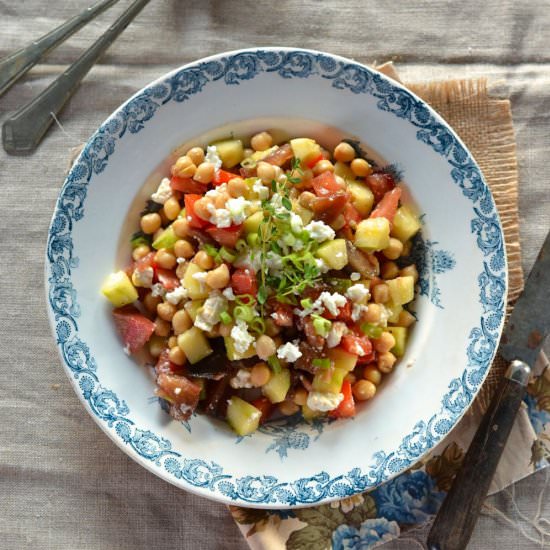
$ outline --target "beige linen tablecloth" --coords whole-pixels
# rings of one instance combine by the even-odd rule
[[[512,101],[520,171],[520,230],[524,268],[527,273],[550,225],[550,177],[546,166],[550,141],[550,2],[475,2],[370,2],[351,0],[330,3],[312,1],[253,2],[156,0],[149,5],[94,68],[60,118],[64,129],[54,128],[33,157],[9,157],[0,150],[0,227],[2,238],[0,266],[0,365],[3,371],[0,392],[0,549],[146,549],[150,548],[243,549],[247,547],[225,507],[178,490],[139,467],[109,441],[83,409],[62,370],[46,320],[42,270],[47,228],[64,174],[69,148],[82,142],[113,109],[144,84],[179,64],[219,51],[261,45],[284,45],[317,48],[369,63],[397,58],[403,79],[418,81],[435,78],[486,76],[493,82],[501,80]],[[541,548],[539,533],[529,525],[539,509],[543,517],[550,518],[550,498],[541,493],[547,475],[544,471],[517,484],[511,492],[493,497],[490,502],[506,516],[494,512],[481,518],[470,548],[503,550]],[[85,0],[1,0],[0,5],[0,53],[2,57],[70,17],[92,2]],[[0,100],[0,119],[31,98],[94,40],[129,2],[125,0],[80,32],[48,58]],[[412,541],[393,541],[387,548],[412,548]]]

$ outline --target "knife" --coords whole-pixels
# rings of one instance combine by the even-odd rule
[[[501,340],[500,355],[510,363],[503,380],[486,412],[467,452],[460,470],[435,519],[427,540],[428,550],[463,550],[467,545],[475,526],[480,511],[526,390],[532,368],[544,341],[550,330],[550,232],[546,238],[520,297],[517,301]]]

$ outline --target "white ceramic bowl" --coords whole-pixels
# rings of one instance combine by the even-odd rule
[[[449,126],[421,100],[389,78],[350,60],[319,52],[282,48],[268,48],[224,53],[179,68],[148,85],[116,110],[90,139],[68,176],[56,205],[47,244],[46,281],[50,318],[64,367],[86,409],[115,443],[136,461],[169,482],[203,496],[242,506],[281,508],[317,504],[361,492],[396,476],[429,451],[450,431],[469,406],[483,382],[497,347],[503,321],[507,282],[503,235],[493,199],[471,154]],[[416,307],[418,318],[405,357],[377,394],[353,420],[307,424],[292,420],[285,425],[266,426],[252,436],[238,439],[223,423],[198,415],[185,424],[172,421],[151,398],[155,385],[149,373],[125,355],[111,320],[111,307],[98,293],[103,280],[121,262],[119,241],[133,230],[125,220],[165,167],[168,154],[181,144],[201,135],[258,130],[267,127],[285,127],[298,134],[313,134],[326,141],[338,139],[340,129],[344,135],[357,137],[389,162],[398,164],[412,199],[425,217],[417,259],[421,268]]]

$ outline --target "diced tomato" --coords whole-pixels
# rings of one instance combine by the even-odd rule
[[[334,174],[334,173],[327,171],[315,177],[311,180],[311,184],[317,196],[322,197],[326,197],[331,196],[339,192],[343,191],[343,187],[338,183]]]
[[[318,219],[327,222],[331,222],[342,213],[349,199],[348,193],[342,192],[338,192],[330,196],[319,196],[312,200],[311,205],[311,209]]]
[[[320,154],[307,162],[306,161],[306,166],[310,169],[311,169],[320,161],[324,159],[324,156],[321,152]]]
[[[162,373],[157,376],[157,383],[159,388],[169,399],[171,403],[185,406],[185,410],[181,407],[182,412],[191,414],[196,407],[198,403],[201,390],[201,386],[193,382],[185,376],[173,374]]]
[[[194,228],[198,228],[200,229],[208,227],[212,225],[211,223],[197,216],[194,210],[194,203],[203,196],[196,194],[186,194],[184,200],[186,212],[186,216],[190,226]]]
[[[258,286],[254,271],[248,268],[240,268],[235,270],[231,277],[231,286],[233,289],[235,295],[240,295],[249,294],[253,296],[257,296]]]
[[[330,411],[329,416],[336,418],[347,418],[352,417],[356,414],[355,404],[353,396],[351,384],[348,380],[344,380],[342,387],[341,392],[344,396],[343,400],[336,409]]]
[[[183,366],[176,365],[169,360],[169,349],[165,348],[161,353],[159,357],[155,366],[155,371],[158,376],[163,373],[168,374],[181,373],[185,370]]]
[[[279,147],[262,159],[262,161],[278,166],[282,166],[293,157],[292,149],[289,143],[287,143]]]
[[[388,219],[391,223],[397,211],[399,200],[401,196],[401,188],[396,187],[385,194],[370,215],[370,218],[383,217]]]
[[[156,265],[154,261],[155,252],[151,252],[142,258],[136,261],[132,261],[125,269],[126,274],[131,278],[134,270],[138,270],[140,272],[144,270],[149,267],[153,267],[154,271],[156,269]]]
[[[201,194],[201,195],[205,193],[207,189],[207,185],[196,181],[190,178],[185,177],[171,176],[171,186],[172,190],[182,192],[184,193]]]
[[[344,208],[343,215],[345,220],[346,226],[349,226],[351,223],[358,224],[363,218],[356,208],[351,202],[348,202]]]
[[[351,319],[352,308],[351,304],[348,300],[345,305],[339,309],[337,315],[333,315],[327,310],[324,311],[322,315],[326,318],[332,320],[338,320],[346,322]]]
[[[138,311],[135,307],[130,305],[122,308],[113,309],[113,316],[116,327],[122,338],[126,349],[132,354],[140,350],[150,338],[155,329],[155,324],[150,320]]]
[[[365,177],[365,182],[374,194],[375,202],[377,202],[381,200],[385,193],[391,190],[395,187],[396,183],[392,175],[385,173],[374,173]]]
[[[260,397],[251,402],[252,405],[261,411],[260,425],[266,422],[271,414],[273,406],[269,399],[265,397]]]
[[[222,169],[220,169],[215,172],[214,178],[212,182],[215,186],[220,185],[220,184],[229,182],[229,181],[237,176],[236,174],[226,171]]]
[[[285,327],[289,327],[293,326],[293,307],[289,304],[285,304],[277,302],[277,303],[271,316],[274,322],[278,326]]]
[[[370,355],[372,351],[372,344],[368,337],[364,336],[360,336],[349,334],[342,336],[341,347],[347,352],[361,357]]]
[[[225,228],[219,228],[214,226],[206,229],[206,232],[215,240],[221,245],[230,248],[234,248],[236,244],[242,233],[243,228],[242,224],[240,225],[236,225]]]
[[[158,281],[166,290],[171,291],[180,286],[180,281],[175,272],[167,269],[157,268],[156,271],[156,276]]]

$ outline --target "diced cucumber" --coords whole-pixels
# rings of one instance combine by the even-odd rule
[[[152,247],[157,250],[162,249],[168,249],[172,248],[178,239],[174,232],[172,225],[170,225],[156,238],[152,244]]]
[[[380,217],[363,220],[357,225],[354,244],[357,247],[368,252],[383,250],[389,246],[390,232],[390,224],[387,218]]]
[[[228,402],[226,419],[229,424],[238,435],[243,436],[250,434],[257,430],[262,415],[261,411],[251,404],[236,396],[232,396]]]
[[[224,343],[225,345],[227,358],[231,361],[239,360],[248,358],[252,357],[256,355],[256,351],[254,343],[250,345],[250,347],[243,353],[239,353],[235,348],[233,339],[229,335],[224,338]]]
[[[257,151],[252,154],[249,158],[256,162],[260,161],[261,160],[278,149],[278,145],[275,145],[263,151]],[[254,180],[256,179],[255,177]]]
[[[335,239],[321,244],[315,254],[319,258],[320,258],[332,269],[339,270],[344,268],[348,264],[348,259],[345,239]]]
[[[332,367],[334,368],[320,370],[316,373],[313,379],[312,386],[313,390],[324,393],[340,393],[344,378],[348,371],[342,368]]]
[[[334,367],[342,370],[346,372],[350,372],[355,368],[357,361],[358,357],[343,350],[339,348],[332,348],[328,350],[327,355],[334,363]]]
[[[338,160],[334,165],[334,174],[343,178],[348,181],[348,186],[351,181],[356,180],[356,176],[348,164],[343,163]]]
[[[389,315],[388,316],[387,321],[391,323],[397,323],[400,314],[403,309],[402,305],[393,303],[391,301],[385,304],[384,304],[387,311]]]
[[[286,368],[282,368],[279,372],[273,373],[270,379],[262,388],[263,394],[273,403],[279,403],[285,400],[286,396],[291,384],[290,371]]]
[[[390,351],[397,357],[402,357],[405,352],[408,333],[408,329],[404,327],[393,326],[391,327],[387,327],[387,331],[391,333],[394,337],[396,342],[394,347]]]
[[[299,215],[302,220],[303,224],[306,225],[313,219],[313,212],[299,204],[295,199],[292,203],[292,211]]]
[[[367,217],[370,213],[372,209],[374,201],[374,196],[372,192],[365,184],[355,181],[348,181],[348,190],[351,194],[351,199],[352,203],[360,214],[364,217]]]
[[[200,299],[202,300],[191,300],[185,303],[184,308],[186,310],[193,321],[194,322],[198,313],[198,312],[202,307],[204,304],[205,299]]]
[[[308,138],[297,138],[290,140],[290,143],[294,157],[298,159],[303,163],[312,160],[317,157],[321,154],[321,149],[319,144],[315,142],[315,140]]]
[[[421,228],[421,224],[417,215],[407,206],[401,206],[397,211],[394,217],[391,231],[391,235],[404,242],[413,237]]]
[[[390,299],[393,303],[401,305],[408,303],[414,299],[414,278],[411,276],[401,276],[394,279],[385,280],[387,285],[388,285],[390,294]]]
[[[138,293],[127,274],[122,270],[109,275],[101,287],[101,291],[106,298],[116,307],[122,307],[131,303],[138,299]]]
[[[201,273],[205,272],[196,263],[189,263],[185,272],[182,283],[183,287],[187,289],[189,298],[193,300],[208,298],[209,292],[207,285],[193,277],[197,273]]]
[[[188,361],[192,364],[196,363],[211,354],[213,351],[209,344],[208,340],[200,329],[194,326],[189,329],[177,337],[177,343],[179,347],[184,353]]]
[[[223,168],[229,169],[234,167],[242,161],[244,154],[244,148],[241,140],[226,140],[215,143],[216,148],[218,155],[222,161]]]
[[[303,418],[307,421],[309,421],[322,415],[324,413],[316,410],[312,410],[306,403],[302,407],[302,412]]]
[[[258,211],[251,215],[246,218],[243,223],[243,229],[245,234],[257,233],[260,225],[264,217],[263,211]]]

